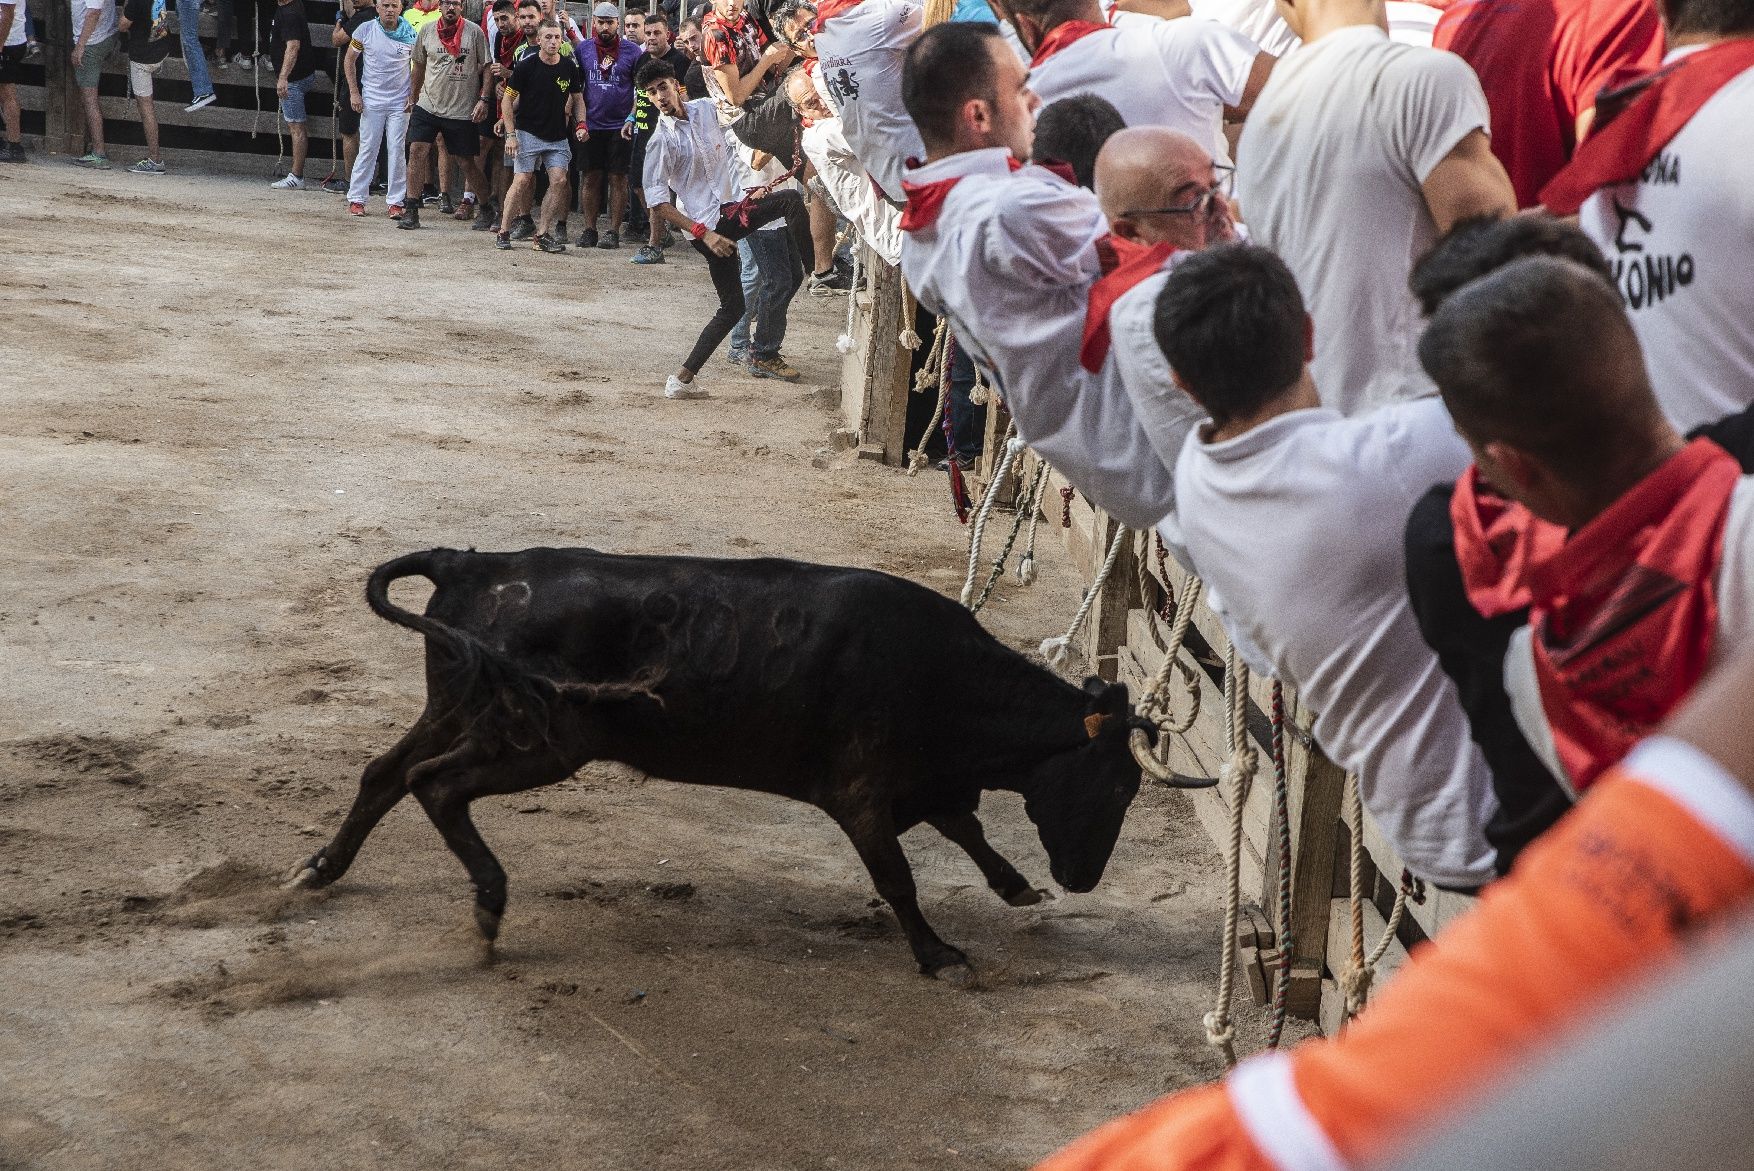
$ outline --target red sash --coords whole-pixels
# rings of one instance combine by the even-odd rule
[[[1053,55],[1078,40],[1090,34],[1110,29],[1112,25],[1079,20],[1071,20],[1056,26],[1043,37],[1030,62],[1030,69],[1037,68]]]
[[[1555,553],[1564,543],[1567,534],[1561,526],[1537,518],[1521,504],[1503,498],[1481,480],[1477,466],[1470,466],[1461,476],[1452,495],[1450,509],[1457,557],[1469,603],[1484,617],[1493,618],[1531,605],[1528,580],[1530,565]]]
[[[1532,560],[1527,569],[1534,662],[1542,703],[1560,762],[1578,790],[1584,790],[1663,720],[1702,678],[1714,641],[1718,611],[1715,577],[1721,559],[1729,502],[1741,475],[1737,461],[1707,439],[1692,441],[1547,557]]]
[[[1120,297],[1160,270],[1164,262],[1177,249],[1169,243],[1145,245],[1111,236],[1098,244],[1099,255],[1104,252],[1104,244],[1113,253],[1114,263],[1111,269],[1105,258],[1105,274],[1093,284],[1088,295],[1087,313],[1080,353],[1082,367],[1092,373],[1099,372],[1108,355],[1111,345],[1109,312]]]
[[[1617,115],[1580,144],[1569,163],[1541,190],[1540,201],[1553,215],[1572,215],[1598,189],[1634,180],[1713,95],[1734,78],[1754,65],[1754,37],[1723,41],[1685,56],[1637,84],[1643,91]]]
[[[902,187],[906,203],[899,221],[900,230],[911,232],[934,225],[950,191],[963,177],[958,177],[917,184],[904,181]],[[1011,173],[1020,170],[1024,165],[1013,156],[1006,160]],[[909,168],[921,165],[918,160],[909,158],[905,163]]]

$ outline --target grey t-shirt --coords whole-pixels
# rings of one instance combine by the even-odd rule
[[[422,27],[415,42],[412,61],[416,68],[424,65],[425,73],[417,104],[435,117],[456,120],[468,120],[481,93],[481,72],[489,58],[485,34],[479,26],[466,20],[462,22],[462,35],[457,56],[446,51],[440,37],[439,20],[431,20]]]

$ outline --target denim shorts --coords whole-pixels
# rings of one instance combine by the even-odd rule
[[[514,171],[518,174],[532,174],[542,169],[568,169],[571,161],[571,149],[566,141],[544,141],[520,129],[517,133],[517,150]]]
[[[289,82],[286,96],[280,100],[280,110],[285,121],[289,124],[297,124],[307,122],[306,95],[316,75],[312,74],[303,79]]]

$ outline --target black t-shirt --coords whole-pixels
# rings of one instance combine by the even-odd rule
[[[565,53],[552,66],[542,61],[539,53],[532,53],[517,62],[506,87],[517,95],[515,123],[517,130],[547,142],[568,141],[567,107],[571,96],[582,88],[583,77],[576,60],[570,53]]]
[[[359,28],[377,17],[374,8],[362,3],[357,7],[353,16],[347,17],[341,12],[337,11],[337,24],[350,39],[354,38]],[[346,104],[348,100],[344,65],[339,65],[340,72],[335,79],[337,87],[337,104]],[[358,63],[360,85],[363,92],[365,86],[366,62],[362,53]]]
[[[174,3],[167,0],[156,21],[153,16],[154,0],[127,0],[122,12],[131,24],[127,33],[126,50],[129,60],[144,65],[157,64],[166,58],[174,42],[168,26],[168,14],[175,11]]]
[[[692,62],[680,49],[673,46],[660,58],[654,58],[649,52],[643,52],[635,63],[633,75],[637,78],[646,64],[654,60],[663,60],[671,66],[679,80],[683,78]],[[636,92],[634,110],[635,132],[637,136],[647,136],[656,125],[657,111],[642,89]]]
[[[292,0],[288,3],[277,4],[273,19],[270,46],[271,67],[277,76],[283,61],[287,44],[297,40],[299,47],[289,81],[301,81],[314,74],[318,58],[311,42],[310,27],[301,0]]]
[[[689,101],[709,97],[703,66],[698,62],[692,62],[682,77],[685,96]]]

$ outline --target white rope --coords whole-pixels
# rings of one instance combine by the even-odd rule
[[[1222,771],[1232,782],[1230,787],[1231,817],[1226,859],[1226,905],[1220,961],[1220,973],[1214,1008],[1202,1018],[1208,1043],[1222,1052],[1227,1065],[1235,1066],[1234,1028],[1229,1014],[1234,990],[1234,969],[1237,927],[1241,901],[1240,878],[1244,811],[1249,788],[1257,763],[1255,751],[1248,741],[1246,714],[1249,674],[1232,645],[1227,649],[1225,684],[1226,704],[1226,737],[1230,755]]]
[[[1028,530],[1025,550],[1017,565],[1015,576],[1018,583],[1023,586],[1029,586],[1036,580],[1035,549],[1037,531],[1042,514],[1042,502],[1048,487],[1047,465],[1044,459],[1041,464],[1044,472],[1040,478],[1040,485],[1035,497],[1029,504]]]
[[[935,330],[933,344],[922,368],[915,379],[911,393],[922,393],[934,377],[937,383],[937,395],[933,414],[920,439],[920,447],[908,453],[906,461],[906,474],[913,478],[928,462],[924,449],[937,429],[945,411],[950,385],[950,369],[948,359],[948,333],[946,321],[940,319]]]
[[[1039,647],[1040,652],[1054,668],[1063,670],[1069,658],[1070,647],[1080,632],[1098,595],[1105,585],[1130,531],[1117,525],[1116,532],[1097,575],[1086,593],[1066,632],[1061,636],[1044,640]]]
[[[990,389],[977,365],[975,382],[970,394],[971,405],[980,406],[988,405],[991,399]]]
[[[864,244],[855,237],[851,287],[848,293],[847,315],[845,331],[838,338],[836,344],[837,351],[843,355],[849,354],[854,346],[853,333],[854,329],[856,301],[859,287],[862,264],[864,257]]]
[[[899,337],[899,342],[902,347],[911,351],[917,350],[923,341],[913,327],[917,314],[917,305],[904,279],[902,288],[903,302],[903,327]]]
[[[978,613],[983,607],[1003,574],[1005,565],[1026,517],[1026,510],[1034,500],[1039,499],[1039,491],[1046,478],[1047,468],[1045,461],[1038,461],[1033,478],[1016,507],[1012,523],[1006,539],[998,555],[994,560],[985,582],[976,599],[970,607],[971,613]]]
[[[1348,969],[1341,974],[1339,982],[1344,995],[1347,1019],[1355,1018],[1367,1005],[1377,968],[1395,939],[1404,916],[1408,895],[1408,884],[1405,880],[1398,888],[1383,935],[1367,956],[1364,950],[1364,926],[1363,922],[1365,851],[1363,843],[1363,809],[1356,776],[1348,776],[1346,798],[1351,817],[1350,884],[1350,917],[1351,937]]]
[[[1016,459],[1026,445],[1022,439],[1013,437],[1007,440],[1000,462],[994,471],[972,526],[967,570],[959,601],[965,607],[971,607],[975,594],[975,584],[981,564],[980,556],[983,531],[995,504],[999,489]]]

